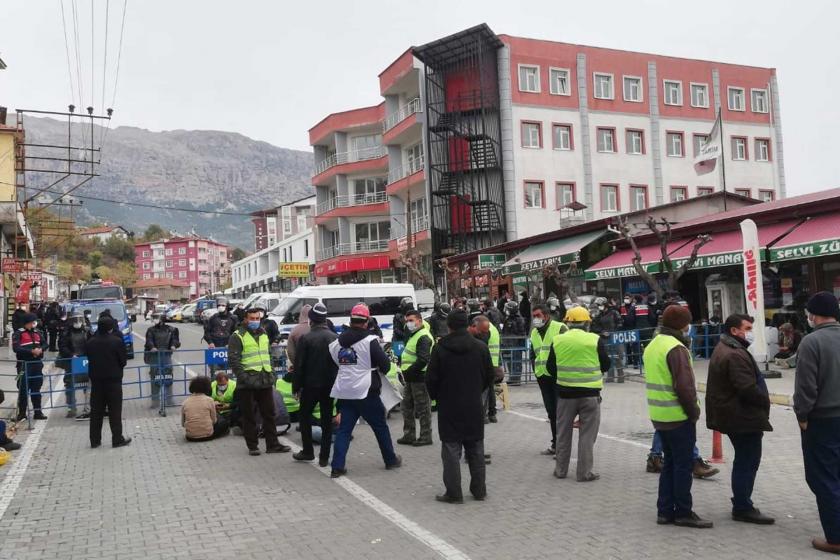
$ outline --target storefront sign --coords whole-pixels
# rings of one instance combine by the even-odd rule
[[[27,261],[11,258],[3,258],[0,262],[0,272],[7,273],[16,273],[24,271],[29,269],[31,264]]]
[[[502,274],[507,275],[519,272],[528,272],[541,270],[548,266],[568,264],[579,261],[579,252],[569,253],[570,254],[552,256],[542,259],[509,265],[502,268]]]
[[[831,240],[829,241],[820,241],[787,247],[775,248],[770,248],[770,259],[774,262],[778,261],[802,259],[823,256],[832,255],[840,253],[840,240]]]
[[[507,260],[505,254],[478,254],[478,269],[489,269],[494,270],[502,266]]]
[[[690,268],[691,270],[729,266],[740,266],[743,262],[742,253],[738,252],[704,255],[698,256],[694,263]],[[596,270],[586,270],[586,280],[603,280],[639,276],[634,266],[629,266]],[[654,263],[648,263],[643,265],[644,269],[649,273],[654,274],[665,271],[660,262]],[[672,260],[672,268],[677,269],[687,262],[687,258]]]
[[[305,262],[285,262],[279,264],[279,278],[309,278],[309,263]]]
[[[743,240],[744,285],[746,304],[746,313],[754,318],[753,329],[755,336],[754,342],[749,348],[758,363],[766,360],[767,352],[765,329],[765,317],[764,294],[760,255],[761,249],[759,244],[757,227],[753,220],[747,219],[740,223]]]

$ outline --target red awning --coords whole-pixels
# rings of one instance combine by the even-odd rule
[[[388,255],[374,255],[372,256],[339,257],[316,264],[315,269],[315,277],[323,277],[336,276],[352,272],[358,271],[381,270],[390,268],[390,261]]]
[[[632,249],[626,249],[615,252],[586,270],[586,279],[591,280],[638,276],[632,264],[634,255]],[[639,247],[639,251],[641,258],[641,264],[649,268],[648,265],[657,265],[661,259],[661,250],[659,244]],[[683,239],[670,242],[667,248],[671,255],[689,241]]]
[[[840,253],[840,217],[835,214],[825,214],[810,219],[797,227],[774,244],[770,249],[770,260],[774,262],[790,260],[803,259],[832,255]]]
[[[740,229],[710,234],[713,239],[698,251],[698,260],[692,268],[710,268],[718,266],[737,265],[742,264],[742,254],[743,242]],[[758,239],[762,249],[795,227],[798,221],[792,220],[785,222],[758,226]],[[689,242],[671,255],[672,260],[687,259],[690,255],[694,246],[694,242]]]

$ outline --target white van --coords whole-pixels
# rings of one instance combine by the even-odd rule
[[[383,337],[386,342],[391,341],[393,316],[398,312],[402,299],[408,297],[417,305],[417,298],[412,284],[384,283],[354,284],[304,286],[296,289],[284,299],[280,303],[268,316],[278,324],[281,335],[284,340],[298,322],[301,308],[306,304],[313,305],[319,301],[326,306],[329,318],[339,332],[345,325],[349,325],[351,309],[358,303],[363,302],[367,304],[373,317],[375,317],[383,333]]]

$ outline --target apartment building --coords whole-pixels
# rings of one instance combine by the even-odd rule
[[[163,279],[176,280],[189,283],[189,297],[195,297],[218,292],[230,281],[230,247],[210,239],[193,236],[167,238],[154,242],[139,243],[135,245],[135,263],[138,280]]]
[[[311,230],[315,207],[315,196],[308,196],[270,209],[260,210],[252,213],[252,222],[255,228],[254,243],[255,251],[261,251],[301,232]]]
[[[440,278],[441,268],[432,266],[432,259],[459,254],[617,214],[723,191],[725,173],[726,191],[765,201],[785,197],[785,175],[776,70],[500,35],[483,24],[404,52],[379,75],[381,104],[329,115],[309,131],[315,159],[317,274],[333,281],[386,281],[407,279],[399,257],[408,249],[424,257],[424,266]],[[714,172],[698,176],[692,160],[707,139],[720,113],[724,155]]]

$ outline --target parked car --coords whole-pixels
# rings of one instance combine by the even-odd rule
[[[181,314],[182,306],[175,306],[168,310],[164,316],[164,320],[167,322],[181,322]]]
[[[183,306],[181,310],[181,322],[192,322],[196,321],[195,314],[196,308],[196,304],[192,303]]]

